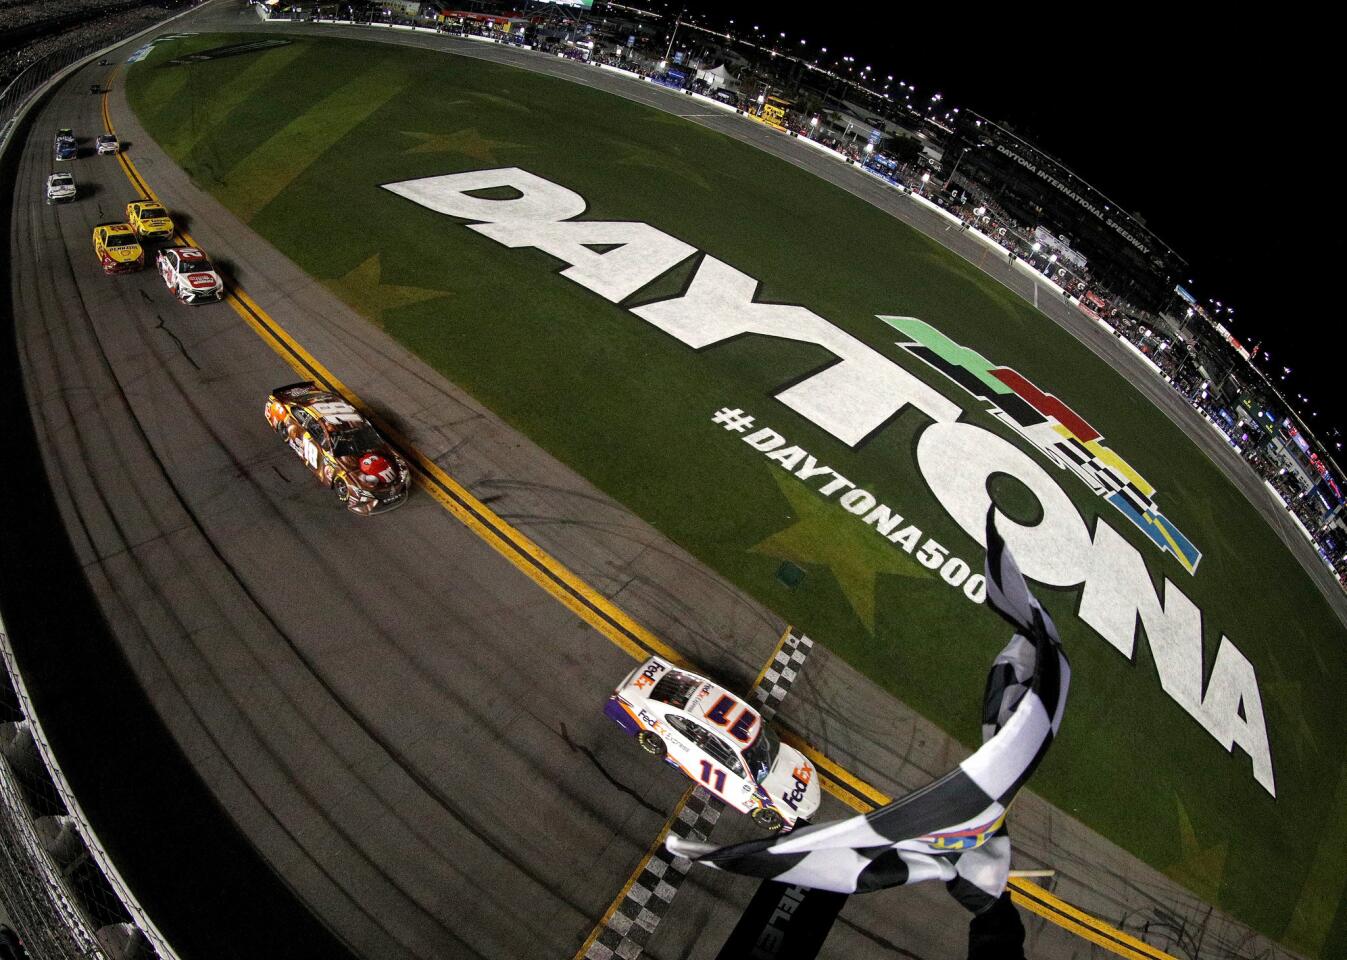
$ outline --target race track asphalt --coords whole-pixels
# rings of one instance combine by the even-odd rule
[[[105,278],[94,261],[88,236],[136,196],[114,158],[90,156],[93,135],[102,130],[101,99],[87,93],[109,70],[91,66],[76,72],[34,111],[15,171],[10,278],[19,362],[43,464],[78,565],[136,680],[202,784],[293,897],[354,954],[376,960],[471,957],[570,958],[654,841],[688,783],[648,758],[599,713],[606,694],[635,661],[571,613],[420,489],[402,509],[367,521],[341,511],[261,418],[267,391],[298,377],[227,305],[187,308],[173,301],[154,272]],[[706,672],[747,690],[786,626],[517,434],[317,285],[190,181],[142,132],[115,82],[108,109],[139,171],[228,275],[314,356],[474,495]],[[1164,945],[1166,924],[1220,945],[1256,943],[1197,899],[1032,795],[1021,796],[1013,822],[1020,866],[1052,865],[1058,895]],[[893,795],[924,784],[965,755],[961,747],[818,648],[782,709],[782,721],[857,775]],[[851,899],[824,955],[937,959],[963,956],[967,915],[935,885]],[[756,884],[694,868],[643,953],[656,958],[713,957]],[[960,248],[939,219],[858,172],[731,115],[690,118],[773,150]],[[706,113],[674,94],[552,57],[435,36],[388,33],[386,38],[543,70],[683,114]],[[1075,311],[1058,307],[1061,322],[1113,362],[1180,423],[1192,417],[1165,385]],[[64,125],[81,135],[78,203],[52,208],[40,202],[55,129]],[[1050,960],[1104,955],[1056,926],[1026,915],[1034,956]],[[234,2],[216,1],[174,29],[277,30]],[[722,816],[713,839],[725,842],[752,834],[743,818]],[[193,923],[219,928],[237,922],[203,901]],[[133,829],[134,816],[103,815],[108,831]],[[40,638],[13,632],[20,663]],[[841,817],[847,808],[827,797],[819,818]],[[369,28],[312,28],[369,40]],[[1002,279],[1027,289],[1033,278],[1010,269]],[[1232,453],[1195,432],[1214,459]],[[124,834],[108,846],[130,849],[135,838]]]

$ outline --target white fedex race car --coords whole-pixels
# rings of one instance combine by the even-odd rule
[[[190,304],[221,300],[224,288],[222,280],[203,251],[193,247],[178,246],[161,249],[155,257],[161,276],[167,287],[181,302]]]
[[[731,807],[751,815],[755,822],[769,831],[793,829],[797,822],[813,816],[820,804],[819,780],[814,765],[795,749],[782,743],[767,727],[758,712],[740,698],[703,677],[678,669],[660,657],[653,657],[631,672],[608,700],[604,713],[637,739],[642,748],[676,766]]]

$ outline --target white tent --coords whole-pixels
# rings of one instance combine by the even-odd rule
[[[711,70],[698,70],[697,79],[704,81],[713,89],[725,88],[732,90],[738,88],[738,82],[728,71],[723,64]]]

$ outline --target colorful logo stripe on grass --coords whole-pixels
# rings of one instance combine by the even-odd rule
[[[1073,473],[1096,494],[1108,502],[1161,550],[1174,556],[1189,574],[1195,574],[1202,553],[1161,511],[1153,498],[1156,489],[1103,441],[1103,435],[1058,397],[1046,392],[1011,367],[996,366],[974,350],[955,343],[931,325],[913,317],[879,317],[911,339],[898,345],[963,388],[967,393],[987,404],[987,411],[1014,430],[1060,468]]]

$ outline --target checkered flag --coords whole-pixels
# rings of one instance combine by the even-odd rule
[[[941,880],[963,905],[977,914],[990,907],[1006,888],[1011,846],[1004,825],[1007,807],[1043,757],[1059,729],[1066,702],[1071,672],[1054,623],[1026,586],[1023,576],[994,526],[994,508],[987,514],[987,604],[1014,627],[1015,635],[995,659],[989,674],[983,704],[984,744],[944,777],[875,811],[849,819],[804,827],[788,835],[721,847],[669,837],[665,844],[672,853],[719,869],[817,889],[847,893],[864,892],[928,880]]]

